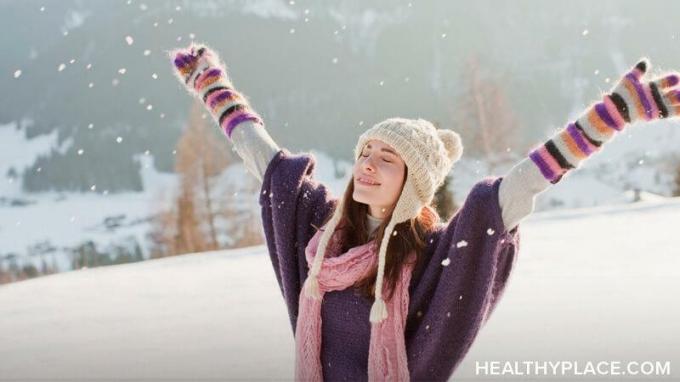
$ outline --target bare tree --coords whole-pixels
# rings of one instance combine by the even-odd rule
[[[483,75],[481,65],[477,56],[472,56],[464,66],[462,80],[462,87],[464,91],[459,101],[454,104],[448,104],[450,113],[455,124],[466,142],[465,147],[467,152],[473,156],[484,160],[489,164],[491,173],[498,166],[511,160],[515,159],[510,149],[516,145],[518,140],[518,122],[504,91],[501,81],[497,81]]]

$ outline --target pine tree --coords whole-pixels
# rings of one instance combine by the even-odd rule
[[[675,182],[674,189],[672,193],[672,196],[676,197],[680,197],[680,164],[679,162],[676,169],[675,178]]]
[[[449,186],[451,182],[451,175],[447,175],[444,180],[444,183],[439,187],[435,193],[433,201],[433,205],[436,210],[443,221],[448,221],[455,213],[459,209],[455,202],[453,194],[449,190]]]

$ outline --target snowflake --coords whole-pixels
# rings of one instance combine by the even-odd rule
[[[487,230],[487,234],[490,236],[494,234],[495,232],[492,228],[488,228]]]
[[[467,246],[468,243],[464,240],[459,241],[456,245],[458,249],[459,248]]]
[[[128,35],[128,36],[125,37],[125,40],[128,45],[131,45],[135,42],[134,41],[133,37],[132,37]]]
[[[21,70],[16,70],[14,73],[14,78],[19,78],[21,76],[22,72]]]
[[[449,265],[451,260],[447,257],[448,258],[444,259],[441,263],[443,266],[447,266]]]

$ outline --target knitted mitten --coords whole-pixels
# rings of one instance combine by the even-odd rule
[[[649,82],[642,79],[650,66],[649,61],[643,57],[632,70],[622,77],[610,93],[605,94],[602,101],[590,106],[582,116],[556,134],[544,144],[532,150],[529,156],[545,178],[553,184],[557,183],[568,171],[579,166],[580,162],[599,150],[601,146],[631,123],[638,121],[648,121],[680,115],[680,91],[673,88],[679,83],[680,75],[676,73],[666,74]]]
[[[178,78],[190,93],[199,97],[205,104],[210,113],[226,135],[230,138],[233,130],[240,123],[250,121],[264,126],[262,119],[252,108],[246,98],[233,87],[226,70],[226,66],[222,64],[217,54],[205,45],[197,45],[192,43],[188,48],[171,51],[171,55],[174,59],[175,73]]]

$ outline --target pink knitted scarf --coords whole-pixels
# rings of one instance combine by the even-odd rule
[[[300,295],[299,310],[296,327],[296,354],[295,373],[297,381],[323,381],[323,374],[321,360],[321,304],[325,292],[344,289],[351,286],[366,274],[377,267],[378,257],[374,240],[363,245],[352,248],[337,256],[325,256],[318,277],[319,288],[321,299],[317,300],[307,295],[304,286]],[[392,298],[386,302],[388,310],[388,317],[380,323],[371,323],[371,330],[368,363],[368,381],[409,381],[404,334],[409,298],[408,290],[413,266],[407,262],[404,266]],[[318,230],[310,240],[305,250],[306,259],[310,269],[316,253],[322,230]],[[337,242],[338,230],[333,235],[327,247],[327,254],[335,253],[339,247]]]

